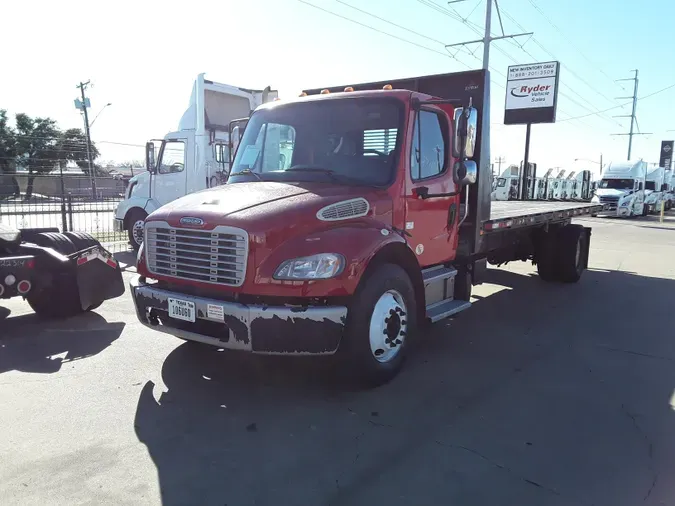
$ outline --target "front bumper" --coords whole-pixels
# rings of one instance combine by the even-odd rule
[[[255,353],[309,355],[332,354],[336,352],[343,334],[347,313],[346,306],[320,306],[300,307],[249,305],[171,292],[147,283],[142,277],[137,275],[130,280],[130,288],[139,320],[150,328],[188,340],[200,342],[221,348],[242,350]],[[168,301],[169,297],[194,302],[196,311],[195,323],[176,320],[168,316]]]

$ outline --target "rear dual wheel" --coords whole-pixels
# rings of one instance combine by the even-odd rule
[[[579,280],[585,268],[585,253],[588,248],[588,237],[582,225],[568,225],[559,229],[550,231],[540,238],[537,256],[537,270],[541,279],[548,282],[558,281],[568,283],[574,283]]]

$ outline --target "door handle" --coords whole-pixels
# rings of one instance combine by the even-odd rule
[[[448,223],[447,221],[448,228],[452,228],[454,225],[456,217],[456,205],[454,202],[450,205],[448,215]]]

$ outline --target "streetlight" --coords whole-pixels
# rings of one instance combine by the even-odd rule
[[[90,129],[92,127],[96,120],[100,115],[108,106],[112,105],[111,103],[107,103],[97,114],[94,119],[89,125]]]

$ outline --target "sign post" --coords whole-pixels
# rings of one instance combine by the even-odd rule
[[[671,169],[672,163],[673,148],[675,143],[674,141],[662,141],[661,146],[660,156],[659,163],[659,167],[663,167],[667,171]]]
[[[556,117],[559,74],[559,61],[510,66],[508,71],[506,91],[504,125],[526,125],[525,153],[521,172],[519,198],[525,201],[528,197],[529,154],[531,127],[532,123],[554,123]]]

